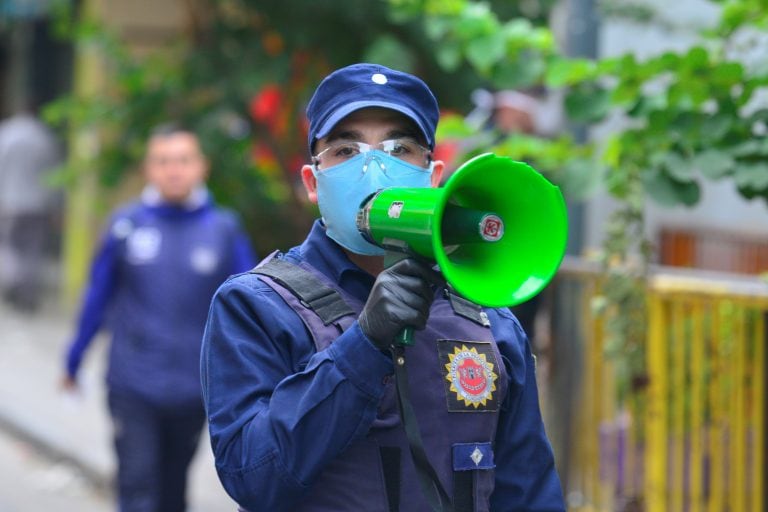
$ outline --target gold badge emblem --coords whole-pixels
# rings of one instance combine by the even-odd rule
[[[495,381],[498,379],[493,362],[489,361],[484,350],[478,351],[475,346],[468,348],[467,344],[453,347],[453,353],[447,353],[448,361],[444,366],[447,371],[445,378],[450,383],[449,391],[456,394],[457,403],[463,403],[465,407],[486,408],[494,401],[493,393],[496,389]],[[490,358],[494,359],[492,353]]]

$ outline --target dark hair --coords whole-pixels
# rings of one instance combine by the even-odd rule
[[[150,138],[159,137],[165,137],[183,133],[190,134],[197,137],[197,133],[188,126],[176,121],[169,121],[155,126],[150,130],[149,135]]]

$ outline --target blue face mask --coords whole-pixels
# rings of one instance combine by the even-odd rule
[[[313,173],[317,182],[317,195],[319,208],[325,224],[327,235],[343,247],[357,254],[374,256],[385,254],[383,249],[366,241],[359,232],[356,225],[357,212],[366,198],[381,189],[394,187],[425,188],[431,185],[432,166],[425,168],[415,166],[378,150],[374,150],[357,155],[345,162],[320,171],[313,165]]]

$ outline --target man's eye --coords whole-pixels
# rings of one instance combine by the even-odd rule
[[[395,142],[391,147],[390,154],[395,155],[406,155],[412,152],[412,150],[406,143],[400,142]]]
[[[359,153],[359,149],[357,145],[343,145],[338,147],[334,153],[334,156],[344,158],[348,158],[356,155]]]

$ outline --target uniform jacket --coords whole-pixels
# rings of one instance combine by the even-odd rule
[[[332,476],[350,474],[333,468],[366,456],[353,451],[372,440],[382,446],[381,436],[397,430],[398,418],[384,429],[390,413],[393,365],[390,358],[372,345],[354,319],[330,344],[316,344],[302,319],[273,286],[251,272],[230,278],[217,292],[212,303],[204,338],[201,364],[204,398],[218,474],[227,492],[247,510],[361,510],[356,491],[368,510],[388,510],[380,498],[381,493],[364,473],[350,482],[346,499],[325,506],[330,498],[322,487],[335,485],[338,494],[344,492]],[[424,412],[419,416],[425,439],[432,439],[431,433],[452,436],[442,448],[464,441],[486,441],[485,436],[492,437],[494,468],[489,510],[564,511],[562,493],[539,411],[533,358],[525,334],[507,309],[485,309],[490,326],[482,341],[491,341],[498,368],[495,395],[487,400],[499,400],[492,424],[479,427],[473,433],[471,424],[442,428]],[[343,293],[356,310],[363,305],[375,279],[351,263],[338,246],[326,237],[321,223],[316,223],[305,242],[284,255],[286,260],[310,266]],[[431,411],[444,416],[465,414],[448,410],[466,402],[441,381],[443,373],[421,389],[425,395],[431,395]],[[440,324],[438,317],[451,314],[439,298],[433,306],[439,309],[416,345],[430,345],[448,335],[450,321]],[[441,469],[451,464],[452,455],[433,448],[425,441],[431,460]],[[424,511],[423,502],[410,503],[400,502],[400,511]],[[437,349],[427,351],[434,371],[440,371]],[[456,347],[446,345],[443,356],[457,355]],[[412,390],[419,388],[418,377],[411,369]]]

